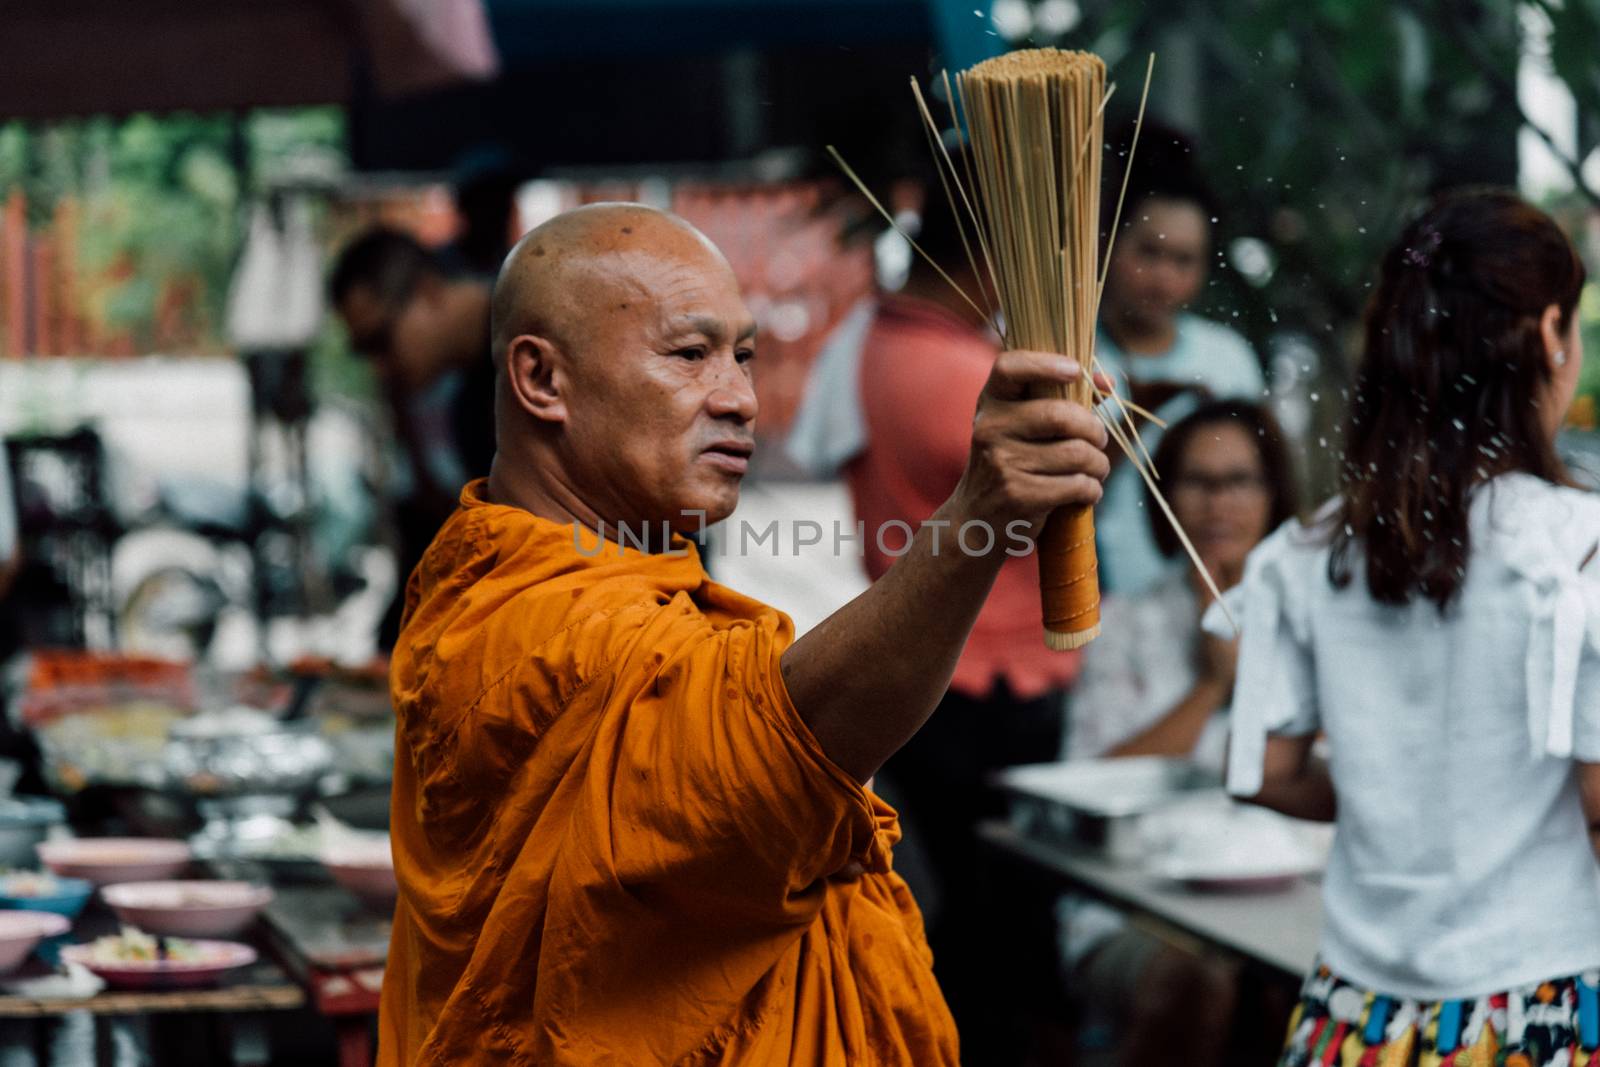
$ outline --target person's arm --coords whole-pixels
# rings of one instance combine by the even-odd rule
[[[921,530],[906,553],[870,588],[793,644],[782,656],[782,676],[794,706],[830,760],[862,783],[919,729],[943,695],[972,626],[1011,544],[1008,525],[1021,520],[1032,529],[1058,506],[1097,502],[1107,470],[1105,429],[1090,409],[1064,400],[1028,398],[1034,386],[1075,380],[1081,372],[1074,361],[1061,355],[1014,351],[1001,354],[979,400],[968,463],[959,486],[933,518],[949,522],[947,528]],[[968,522],[986,523],[994,534],[994,548],[984,556],[969,555],[958,547],[955,534]]]
[[[1592,848],[1600,860],[1600,764],[1580,762],[1578,766],[1581,804]]]
[[[1326,762],[1312,754],[1316,734],[1294,736],[1272,736],[1267,741],[1262,787],[1255,796],[1239,798],[1299,819],[1329,822],[1335,821],[1337,806],[1332,782]]]
[[[1119,743],[1109,754],[1115,756],[1187,756],[1191,754],[1212,716],[1231,701],[1237,669],[1240,639],[1215,636],[1201,629],[1197,636],[1196,679],[1186,694],[1159,719],[1141,731]],[[1207,567],[1222,589],[1235,586],[1242,576],[1239,562],[1228,567],[1208,560]],[[1211,601],[1209,593],[1203,589],[1198,592],[1202,616]]]
[[[1228,702],[1231,684],[1202,676],[1169,711],[1153,724],[1112,748],[1107,755],[1115,757],[1152,755],[1182,757],[1192,753],[1211,717]]]

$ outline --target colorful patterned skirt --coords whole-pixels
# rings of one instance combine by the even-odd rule
[[[1291,1016],[1287,1044],[1279,1062],[1280,1067],[1600,1067],[1600,971],[1537,983],[1507,992],[1464,1001],[1420,1002],[1376,994],[1343,981],[1321,966],[1305,982],[1299,1003]]]

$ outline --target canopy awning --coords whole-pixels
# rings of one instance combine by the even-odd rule
[[[500,66],[482,0],[7,0],[0,14],[0,120],[146,111],[205,110],[345,103],[367,94],[395,98],[495,76]]]

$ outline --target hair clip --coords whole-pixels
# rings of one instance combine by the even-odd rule
[[[1419,231],[1419,240],[1416,245],[1405,249],[1402,259],[1405,264],[1424,270],[1431,266],[1433,259],[1442,243],[1442,234],[1430,224],[1424,224]]]

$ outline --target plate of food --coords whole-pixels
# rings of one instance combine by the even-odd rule
[[[90,943],[65,947],[60,951],[63,962],[80,964],[113,986],[132,989],[180,988],[213,984],[228,971],[255,962],[258,953],[248,945],[236,942],[163,937],[126,927],[118,934],[102,937]]]
[[[1149,816],[1141,827],[1146,870],[1157,877],[1178,882],[1196,890],[1215,892],[1264,892],[1284,889],[1325,867],[1332,827],[1291,819],[1263,809],[1245,806],[1223,798],[1197,798],[1192,802]]]

